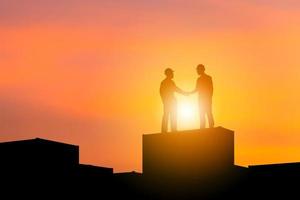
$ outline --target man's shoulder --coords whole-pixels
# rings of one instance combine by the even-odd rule
[[[199,76],[197,80],[200,81],[198,80],[203,80],[212,79],[212,77],[206,74],[203,74],[205,75],[201,75],[200,78]]]
[[[163,79],[161,82],[161,84],[163,84],[167,82],[168,80],[167,79]]]
[[[211,78],[211,76],[207,74],[205,74],[206,77]]]
[[[205,74],[203,78],[207,79],[208,80],[212,80],[212,77],[210,75],[206,74]]]
[[[175,82],[171,79],[164,79],[161,83],[161,85],[168,85],[175,84]]]

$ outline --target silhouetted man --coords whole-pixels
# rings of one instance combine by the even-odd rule
[[[198,80],[197,78],[196,86],[195,90],[190,93],[198,92],[199,102],[199,106],[200,124],[200,128],[205,128],[206,121],[205,118],[207,116],[209,127],[212,128],[214,127],[214,121],[212,111],[212,104],[213,88],[213,84],[211,76],[207,75],[205,72],[205,68],[203,64],[199,64],[196,69],[199,76]]]
[[[171,131],[177,131],[177,102],[174,94],[175,92],[183,94],[188,94],[185,92],[177,87],[173,80],[172,80],[174,76],[173,70],[169,68],[167,68],[164,73],[165,73],[166,78],[161,82],[160,89],[160,94],[163,104],[163,115],[161,131],[164,132],[162,133],[167,132],[168,128],[168,123],[170,117],[171,125]]]

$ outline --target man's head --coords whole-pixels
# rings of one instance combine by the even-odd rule
[[[197,72],[199,75],[203,75],[205,71],[205,68],[203,64],[201,64],[197,65],[197,69],[196,67]]]
[[[174,73],[172,72],[174,72],[171,68],[167,68],[167,70],[166,68],[164,72],[166,76],[166,77],[172,79],[174,77]]]

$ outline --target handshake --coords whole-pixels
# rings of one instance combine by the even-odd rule
[[[188,96],[194,93],[195,92],[191,92],[181,91],[181,94],[185,96]]]

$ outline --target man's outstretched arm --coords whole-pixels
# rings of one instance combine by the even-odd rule
[[[198,83],[198,79],[196,82],[195,89],[189,92],[188,93],[188,94],[192,94],[197,92],[199,87]]]
[[[173,81],[173,83],[174,91],[183,95],[189,95],[189,92],[187,92],[183,90],[178,87],[177,86]]]
[[[181,94],[184,95],[189,95],[189,92],[187,92],[183,90],[176,86],[175,85],[175,90],[176,92]]]

